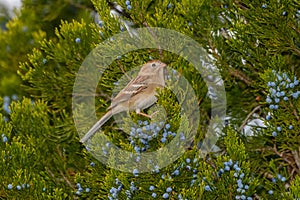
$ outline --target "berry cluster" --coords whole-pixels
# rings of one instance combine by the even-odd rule
[[[125,2],[127,10],[131,10],[132,6],[131,8],[131,2],[129,0],[125,0],[127,1]]]
[[[163,144],[167,142],[167,140],[174,138],[177,134],[171,131],[170,132],[171,125],[167,124],[163,127],[164,123],[162,122],[158,125],[154,123],[150,124],[149,123],[148,121],[143,121],[139,120],[137,126],[135,126],[131,127],[131,131],[130,131],[128,139],[135,152],[137,153],[136,162],[140,162],[140,156],[142,152],[146,152],[150,147],[150,143],[152,140],[157,138]],[[111,143],[107,142],[105,146],[102,147],[102,151],[104,155],[108,155],[108,153],[111,147]],[[181,141],[185,140],[185,138],[184,133],[180,132],[180,139]],[[158,138],[160,134],[158,133],[163,129],[162,137]],[[91,150],[87,147],[86,146],[87,152]],[[135,174],[139,173],[135,169],[134,174]]]
[[[8,96],[4,96],[3,101],[3,107],[4,111],[8,114],[10,114],[10,109],[9,108],[10,102],[10,98]]]
[[[272,71],[273,75],[274,73],[274,80],[267,83],[267,85],[269,89],[269,93],[266,98],[266,101],[269,105],[269,110],[273,111],[266,116],[266,120],[271,120],[272,118],[272,113],[274,111],[279,109],[280,107],[280,102],[286,102],[293,99],[297,99],[300,95],[299,84],[300,86],[299,81],[295,75],[292,79],[284,72],[277,72],[273,70]],[[281,132],[284,127],[277,125],[274,129],[271,136],[275,137],[277,136],[279,132]],[[293,129],[293,125],[289,125],[287,128],[291,131]]]
[[[277,181],[285,182],[287,180],[286,177],[282,176],[281,174],[277,174],[277,176],[276,177],[271,179],[272,183],[275,183],[273,184],[277,183]],[[272,190],[268,190],[268,194],[271,195],[275,194],[274,193],[274,191]]]
[[[175,167],[173,172],[169,175],[162,172],[161,173],[160,178],[161,176],[161,181],[166,181],[166,182],[170,181],[170,183],[174,181],[175,178],[181,174],[186,178],[190,177],[191,181],[191,182],[190,186],[194,186],[197,187],[194,183],[197,178],[197,173],[198,171],[196,167],[198,166],[198,161],[196,157],[193,161],[189,158],[186,158],[184,161],[179,164],[179,166]],[[117,177],[115,180],[115,185],[111,187],[110,191],[109,189],[108,199],[113,200],[114,200],[118,199],[120,195],[119,194],[124,190],[125,190],[125,194],[127,197],[127,199],[132,199],[135,192],[140,191],[144,191],[145,189],[142,184],[138,187],[137,182],[131,181],[130,184],[130,188],[126,189],[122,183]],[[183,200],[182,196],[177,189],[173,187],[170,185],[165,188],[159,188],[154,185],[149,185],[147,189],[151,194],[148,198],[163,199],[168,199],[175,195],[175,194],[178,195],[176,199]],[[153,172],[157,174],[160,173],[158,165],[157,167]]]
[[[8,96],[4,96],[3,101],[3,109],[6,115],[7,113],[8,115],[12,112],[11,111],[9,107],[12,101],[16,101],[18,100],[18,96],[14,94],[15,95],[10,96],[12,97]],[[4,121],[8,121],[8,119],[5,115],[3,118],[4,118]]]
[[[246,196],[247,191],[249,188],[249,184],[246,184],[243,180],[245,176],[245,175],[239,165],[239,161],[233,162],[231,158],[229,161],[224,162],[224,168],[220,168],[217,174],[220,177],[224,176],[225,174],[228,175],[233,174],[229,172],[232,170],[234,171],[233,175],[236,179],[236,184],[237,186],[235,199],[240,200],[252,200],[252,197],[247,195]],[[207,182],[205,177],[201,180],[207,184],[204,186],[204,190],[209,192],[213,191],[213,187]]]
[[[298,98],[300,94],[300,90],[297,90],[299,85],[299,81],[295,75],[293,79],[290,79],[286,73],[285,72],[281,73],[277,72],[273,69],[272,72],[275,76],[274,75],[275,80],[273,81],[268,82],[267,86],[269,87],[269,94],[266,99],[266,102],[271,105],[268,107],[272,110],[277,110],[279,107],[280,100],[287,101],[291,98],[293,99],[297,99]]]
[[[21,189],[30,188],[30,184],[24,184],[20,185],[18,185],[15,187],[19,192]],[[13,184],[8,184],[7,188],[10,190],[14,189],[13,188]]]
[[[190,186],[193,186],[194,183],[197,178],[197,173],[198,171],[196,167],[198,166],[197,158],[194,159],[192,163],[190,158],[186,158],[184,162],[182,162],[179,166],[175,167],[173,173],[172,171],[171,175],[166,175],[164,172],[161,176],[161,179],[165,181],[171,181],[181,174],[186,178],[190,177],[191,181]],[[164,199],[168,199],[171,195],[171,194],[174,189],[170,186],[168,187],[167,187],[162,195],[163,200]],[[149,188],[149,191],[152,192],[151,197],[156,198],[158,198],[157,192],[154,190],[157,190],[155,186],[151,185]],[[177,197],[179,200],[183,200],[182,195],[178,193]],[[155,170],[154,172],[159,174],[159,170]],[[159,192],[161,192],[161,189],[159,189]],[[192,174],[189,173],[193,172],[192,173]]]
[[[158,125],[154,123],[149,124],[149,122],[147,121],[142,121],[138,120],[138,126],[134,127],[131,127],[131,130],[129,134],[130,135],[128,139],[129,139],[130,144],[138,155],[136,161],[139,162],[140,158],[140,156],[139,156],[142,152],[146,152],[150,147],[150,141],[151,141],[156,138],[160,135],[159,133],[162,128],[163,130],[162,137],[160,138],[160,142],[164,144],[165,143],[166,143],[168,139],[173,139],[176,135],[177,134],[169,130],[171,128],[170,124],[166,124],[163,128],[164,123],[162,122]],[[183,140],[185,139],[183,134],[181,134],[181,139]]]
[[[2,142],[5,143],[8,141],[7,135],[6,137],[3,133],[2,135]]]
[[[138,122],[138,126],[132,127],[131,126],[131,130],[129,134],[129,141],[134,150],[137,154],[136,158],[136,162],[140,162],[141,158],[141,153],[146,151],[149,150],[150,146],[150,141],[159,137],[160,136],[159,132],[163,129],[162,137],[160,138],[160,142],[163,144],[167,142],[168,139],[173,139],[176,135],[177,134],[171,131],[170,132],[171,124],[166,124],[163,128],[164,122],[160,122],[159,125],[158,125],[154,123],[149,124],[149,122],[147,121],[143,121],[139,120]],[[132,174],[137,177],[139,173],[138,169],[134,169]],[[183,133],[180,133],[180,139],[184,141],[185,138]],[[159,171],[157,167],[154,171]]]
[[[276,178],[272,178],[272,181],[273,183],[276,183],[278,179],[279,181],[284,182],[286,181],[286,177],[282,176],[281,174],[277,174],[277,177]],[[276,179],[277,178],[277,179]]]
[[[81,193],[85,191],[87,193],[91,192],[90,191],[90,188],[86,187],[85,190],[82,188],[80,183],[78,183],[76,184],[77,190],[75,193],[77,195],[81,195]]]
[[[118,195],[121,191],[123,189],[123,185],[119,180],[117,177],[115,180],[116,186],[117,187],[112,187],[109,192],[108,198],[109,200],[113,200],[118,199]],[[132,192],[138,189],[134,186],[134,182],[131,182],[130,190],[126,190],[125,192],[127,196],[127,198],[131,199],[131,192]]]
[[[263,3],[261,7],[264,9],[268,9],[266,8],[268,7],[266,3]],[[287,16],[288,14],[288,12],[287,11],[283,11],[282,14],[282,16]]]

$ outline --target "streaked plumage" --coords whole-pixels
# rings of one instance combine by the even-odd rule
[[[108,111],[88,132],[88,133],[79,141],[83,143],[85,142],[96,133],[96,131],[113,115],[125,111],[131,111],[135,110],[138,114],[142,110],[149,107],[154,104],[157,100],[156,95],[156,89],[161,88],[165,86],[164,73],[164,69],[167,65],[158,60],[150,61],[143,65],[137,76],[128,83],[123,90],[121,90],[111,102],[111,106],[107,109]]]

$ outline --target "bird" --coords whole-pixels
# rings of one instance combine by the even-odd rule
[[[80,142],[84,143],[96,133],[106,121],[107,121],[114,115],[124,111],[136,111],[136,113],[141,115],[148,116],[147,114],[141,112],[142,110],[147,108],[153,105],[157,100],[157,94],[156,89],[165,87],[165,69],[167,65],[159,60],[152,60],[143,65],[135,78],[130,81],[116,96],[112,99],[111,104],[107,109],[106,114],[100,118],[85,135],[81,138]]]

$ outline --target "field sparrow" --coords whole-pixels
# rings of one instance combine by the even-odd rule
[[[131,111],[135,110],[137,114],[147,115],[140,112],[154,104],[157,100],[156,95],[156,89],[161,88],[165,86],[164,73],[164,68],[168,65],[158,60],[154,60],[148,62],[142,66],[137,76],[127,84],[125,88],[121,90],[113,100],[112,99],[111,105],[108,109],[107,113],[95,124],[93,126],[80,141],[82,143],[86,142],[91,136],[93,136],[100,127],[115,114],[125,111]]]

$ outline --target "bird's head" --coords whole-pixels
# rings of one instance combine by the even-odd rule
[[[143,65],[139,73],[140,76],[147,76],[152,75],[159,76],[164,74],[164,69],[167,65],[159,60],[152,60]]]

